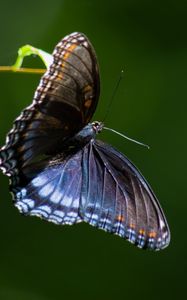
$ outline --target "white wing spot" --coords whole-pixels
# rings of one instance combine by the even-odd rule
[[[72,204],[73,209],[74,208],[78,208],[79,206],[79,199],[78,198],[74,199],[74,200]]]
[[[46,197],[50,195],[54,189],[54,185],[49,183],[43,187],[39,192],[39,195],[42,197]]]
[[[36,187],[42,186],[46,183],[47,179],[45,176],[40,176],[38,177],[37,177],[32,180],[32,184]]]
[[[31,208],[33,208],[35,203],[34,202],[32,199],[25,199],[21,201],[29,206],[29,208],[33,209]]]
[[[51,212],[51,208],[50,207],[46,205],[41,205],[43,206],[39,206],[38,209],[40,209],[48,213],[49,215]]]
[[[83,45],[86,47],[88,47],[88,44],[86,40],[84,43],[83,41]]]
[[[62,197],[62,193],[58,190],[60,189],[56,189],[50,197],[50,201],[54,203],[59,203]]]
[[[75,218],[77,215],[77,213],[72,211],[68,213],[67,216],[68,217]]]
[[[55,210],[53,213],[57,216],[63,218],[65,214],[64,212],[59,210]]]
[[[72,197],[65,196],[62,200],[61,203],[62,206],[70,207],[72,203]]]

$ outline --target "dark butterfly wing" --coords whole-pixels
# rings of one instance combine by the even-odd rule
[[[123,155],[110,146],[98,140],[92,140],[89,145],[84,148],[83,161],[83,172],[80,211],[82,217],[85,221],[106,231],[117,234],[142,248],[150,248],[156,250],[166,247],[170,239],[170,232],[163,212],[157,200],[150,187],[143,177],[131,162]]]
[[[123,155],[110,146],[100,141],[93,139],[77,152],[66,157],[58,157],[48,162],[42,171],[36,168],[36,175],[30,182],[23,187],[17,186],[14,190],[14,196],[15,204],[21,212],[27,215],[35,215],[58,224],[71,224],[83,221],[87,222],[92,225],[118,235],[128,240],[141,248],[148,248],[156,250],[162,249],[169,244],[170,234],[167,223],[161,208],[155,196],[146,181],[130,161]]]
[[[66,159],[49,162],[47,167],[36,175],[34,179],[29,182],[25,187],[17,187],[17,191],[14,195],[15,206],[25,215],[38,216],[48,221],[58,224],[73,224],[81,221],[79,214],[79,205],[82,182],[82,151],[78,151],[75,155],[66,157]]]
[[[35,93],[33,103],[23,111],[14,123],[12,130],[8,134],[5,146],[0,149],[0,167],[5,174],[12,177],[12,185],[15,186],[20,182],[24,185],[27,180],[26,169],[33,161],[42,159],[47,155],[53,155],[60,152],[65,141],[73,136],[89,122],[95,110],[98,101],[99,91],[99,78],[98,67],[94,49],[86,37],[80,33],[74,33],[65,37],[55,48],[53,54],[53,62],[42,78],[38,87]]]

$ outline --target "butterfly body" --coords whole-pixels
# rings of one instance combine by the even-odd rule
[[[5,146],[0,149],[0,168],[10,179],[11,183],[10,187],[15,205],[24,215],[34,215],[57,224],[72,224],[84,221],[92,225],[123,237],[141,248],[147,248],[158,250],[167,246],[170,239],[169,227],[159,203],[147,182],[133,164],[121,153],[108,144],[96,139],[97,134],[103,129],[103,123],[97,121],[89,123],[94,112],[98,101],[100,85],[97,61],[94,50],[88,39],[82,33],[73,33],[62,40],[56,47],[53,54],[53,61],[49,68],[42,78],[34,96],[33,103],[23,111],[14,123],[13,129],[9,132]]]

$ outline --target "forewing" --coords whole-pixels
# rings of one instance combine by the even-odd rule
[[[163,212],[157,200],[150,187],[143,177],[132,163],[122,154],[110,146],[100,141],[96,141],[92,140],[84,149],[83,160],[83,185],[81,197],[80,211],[82,217],[86,222],[112,233],[114,233],[128,240],[141,248],[148,248],[158,250],[167,246],[170,239],[170,232]]]
[[[15,206],[25,215],[38,216],[48,221],[58,224],[71,224],[81,222],[81,218],[79,216],[79,205],[82,182],[82,151],[80,151],[75,154],[64,159],[59,158],[55,161],[49,162],[47,167],[43,171],[38,173],[30,182],[23,187],[18,186],[13,190]]]
[[[65,37],[55,48],[53,54],[54,61],[41,79],[40,83],[35,93],[33,103],[23,111],[19,117],[15,121],[12,129],[8,134],[5,146],[0,149],[0,167],[7,176],[18,176],[14,179],[18,182],[25,177],[25,173],[24,169],[32,162],[40,159],[47,155],[54,155],[61,152],[64,141],[73,136],[90,120],[95,110],[97,104],[99,93],[99,77],[97,61],[94,50],[86,36],[80,33],[74,33]]]

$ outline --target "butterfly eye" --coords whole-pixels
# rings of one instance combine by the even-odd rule
[[[98,121],[94,121],[92,124],[92,127],[96,133],[100,133],[102,131],[104,124],[103,123]]]

